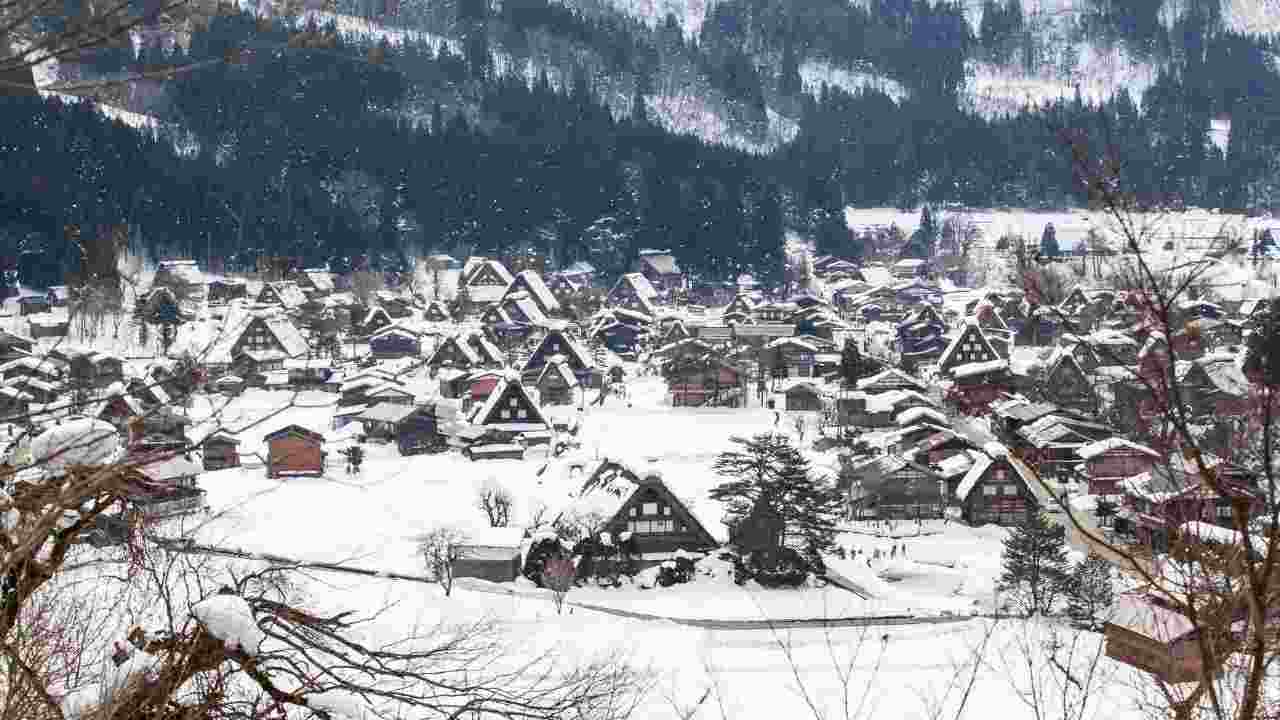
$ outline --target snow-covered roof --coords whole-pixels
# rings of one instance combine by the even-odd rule
[[[522,270],[513,280],[513,286],[518,282],[534,297],[540,308],[548,312],[556,312],[560,307],[559,302],[547,286],[540,274],[533,270]],[[508,287],[509,294],[512,288]]]
[[[929,407],[920,406],[916,406],[907,409],[897,414],[895,418],[895,423],[901,427],[913,424],[922,420],[931,420],[944,425],[948,424],[948,419],[944,414],[937,410]]]
[[[1237,530],[1199,521],[1190,521],[1178,526],[1181,532],[1202,541],[1225,546],[1243,547],[1245,543],[1244,536]],[[1268,544],[1267,540],[1261,536],[1249,536],[1249,545],[1255,553],[1262,554],[1266,552]]]
[[[86,418],[78,418],[65,421],[50,428],[33,439],[29,446],[32,463],[39,468],[46,477],[60,475],[73,465],[101,465],[110,463],[118,459],[123,449],[120,436],[115,427],[103,421]]]
[[[792,345],[807,351],[816,353],[818,348],[810,342],[801,339],[795,336],[784,336],[771,341],[764,346],[769,349]]]
[[[986,373],[1008,369],[1008,361],[1004,359],[991,360],[993,361],[968,363],[954,366],[951,371],[952,376],[959,378],[980,375]]]
[[[397,423],[410,415],[415,411],[414,407],[397,403],[387,402],[381,402],[367,409],[356,418],[361,421],[392,423]]]
[[[1108,622],[1159,642],[1167,644],[1184,637],[1195,631],[1195,625],[1182,613],[1163,606],[1144,596],[1126,593],[1117,597],[1112,607]]]
[[[973,463],[957,487],[955,495],[958,500],[965,501],[970,493],[982,476],[993,463],[993,458],[981,453],[972,453]]]
[[[1082,459],[1089,460],[1113,449],[1130,449],[1154,457],[1159,457],[1158,452],[1148,447],[1131,441],[1121,437],[1113,437],[1086,444],[1076,448],[1075,452]]]

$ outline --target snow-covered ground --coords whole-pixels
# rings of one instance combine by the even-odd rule
[[[1135,103],[1140,104],[1144,93],[1155,81],[1159,68],[1149,62],[1133,58],[1120,46],[1105,48],[1090,44],[1082,44],[1068,49],[1074,56],[1073,63],[1064,63],[1061,58],[1039,64],[1034,72],[1028,72],[1019,64],[1000,66],[985,62],[969,61],[966,65],[967,86],[964,96],[971,110],[988,117],[1017,112],[1021,109],[1060,99],[1074,99],[1077,88],[1084,102],[1101,103],[1127,88]]]
[[[847,92],[853,93],[863,89],[874,89],[884,93],[896,101],[905,97],[906,92],[900,83],[890,78],[870,72],[860,72],[834,66],[827,62],[815,60],[807,60],[800,66],[800,73],[805,90],[812,93],[818,92],[824,84],[829,86],[838,87]]]
[[[705,141],[722,144],[749,152],[764,154],[793,139],[798,134],[799,126],[795,121],[779,114],[767,107],[768,123],[765,139],[761,140],[746,135],[701,96],[689,95],[658,95],[646,96],[646,106],[653,120],[670,132],[695,136]]]

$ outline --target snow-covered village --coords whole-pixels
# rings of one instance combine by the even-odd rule
[[[0,720],[1280,720],[1280,0],[0,0]]]
[[[1242,223],[1205,211],[1140,218],[1143,239],[1097,263],[1098,238],[1126,238],[1100,214],[941,213],[849,210],[849,232],[895,237],[956,236],[963,220],[966,245],[900,261],[818,255],[798,238],[787,244],[783,286],[696,281],[667,250],[643,250],[620,277],[604,277],[586,262],[550,269],[541,257],[419,257],[411,273],[337,272],[286,265],[238,275],[208,274],[194,259],[135,260],[120,311],[72,287],[17,287],[3,305],[0,361],[6,558],[30,553],[7,577],[6,592],[28,601],[17,622],[48,642],[36,654],[76,659],[49,671],[51,706],[67,718],[171,717],[112,710],[111,694],[133,683],[171,683],[149,713],[197,702],[211,687],[289,717],[957,718],[998,712],[1036,718],[1148,717],[1166,692],[1184,710],[1212,701],[1237,708],[1250,675],[1249,644],[1274,642],[1275,604],[1249,605],[1258,576],[1275,588],[1275,508],[1255,442],[1268,436],[1275,295],[1269,220]],[[1275,701],[1275,668],[1266,668],[1262,695]]]

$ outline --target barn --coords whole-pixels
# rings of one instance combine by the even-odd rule
[[[452,563],[453,578],[475,578],[495,582],[510,582],[520,575],[524,532],[521,528],[499,527],[472,531],[455,547],[455,558]]]
[[[324,439],[321,434],[297,425],[289,425],[267,435],[264,439],[268,447],[267,476],[271,478],[293,476],[319,476],[323,474],[326,453],[323,448]]]

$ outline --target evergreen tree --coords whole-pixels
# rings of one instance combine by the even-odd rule
[[[903,256],[913,258],[926,260],[933,257],[939,235],[939,228],[933,217],[930,207],[926,205],[922,208],[920,223],[903,250]]]
[[[846,338],[841,355],[841,377],[846,385],[853,386],[863,375],[863,361],[856,344],[852,338]]]
[[[1052,258],[1060,256],[1061,252],[1056,235],[1056,229],[1052,223],[1047,223],[1044,227],[1040,244],[1040,254],[1044,257]]]
[[[1067,572],[1065,528],[1051,523],[1043,513],[1029,514],[1024,523],[1013,528],[1004,542],[1002,557],[1003,572],[998,586],[1001,593],[1006,595],[1011,604],[1027,617],[1050,613],[1063,588]]]
[[[1095,554],[1090,553],[1087,558],[1072,568],[1066,584],[1067,612],[1070,617],[1090,628],[1096,628],[1114,600],[1114,590],[1111,563]]]
[[[633,125],[642,126],[648,125],[649,119],[645,98],[652,93],[651,83],[647,72],[639,72],[637,76],[631,104],[631,118]]]
[[[800,63],[794,45],[793,34],[789,32],[785,37],[779,77],[779,92],[788,97],[798,95],[803,91],[803,84],[800,72]]]
[[[785,548],[794,547],[796,539],[804,546],[803,554],[812,567],[821,567],[820,554],[833,547],[842,505],[841,495],[829,481],[814,476],[808,461],[784,434],[765,433],[749,438],[734,438],[737,449],[722,452],[714,463],[716,473],[730,479],[709,491],[712,498],[725,503],[735,543],[745,553],[760,553],[765,568],[775,567]]]

